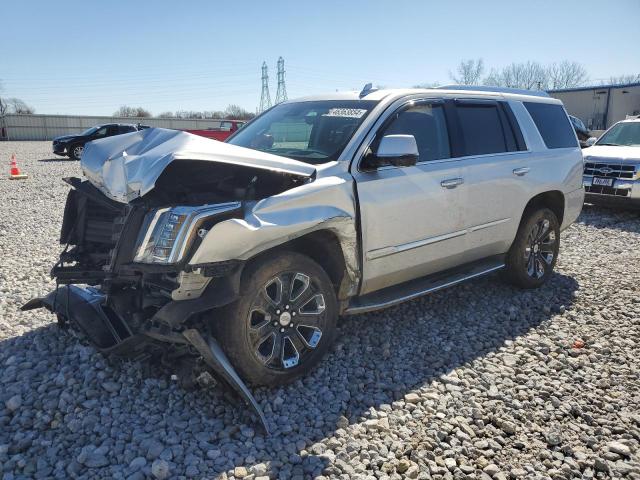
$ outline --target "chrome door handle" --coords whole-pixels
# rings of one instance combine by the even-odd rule
[[[522,168],[517,168],[513,170],[513,174],[517,176],[523,176],[527,174],[530,170],[530,168],[528,167],[520,167]]]
[[[443,188],[452,189],[464,183],[464,182],[463,178],[452,178],[450,179],[446,179],[441,181],[440,183]]]

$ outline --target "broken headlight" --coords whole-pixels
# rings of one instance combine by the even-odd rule
[[[199,226],[209,217],[238,208],[241,205],[237,202],[221,204],[193,207],[182,206],[178,207],[156,209],[147,214],[137,240],[134,262],[141,263],[150,263],[171,264],[176,263],[182,259],[187,249],[191,244]]]

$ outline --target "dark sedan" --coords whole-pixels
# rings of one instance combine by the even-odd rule
[[[76,160],[80,159],[86,143],[98,139],[116,135],[134,132],[145,127],[131,124],[105,124],[92,127],[85,131],[79,134],[62,136],[58,137],[53,140],[53,153],[57,155],[66,156]]]

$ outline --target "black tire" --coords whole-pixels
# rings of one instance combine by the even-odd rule
[[[84,146],[85,145],[80,144],[76,144],[69,147],[69,157],[74,160],[80,160]]]
[[[529,289],[539,287],[545,283],[551,275],[556,264],[559,250],[560,233],[559,222],[554,212],[546,208],[525,211],[524,215],[515,239],[506,257],[506,265],[503,276],[508,282],[521,288]]]
[[[242,276],[241,287],[242,297],[220,312],[220,316],[215,321],[214,328],[222,346],[242,378],[253,385],[273,386],[288,383],[311,370],[319,361],[334,341],[338,311],[336,296],[333,285],[327,274],[316,262],[301,254],[287,251],[269,257],[264,256],[247,266]]]

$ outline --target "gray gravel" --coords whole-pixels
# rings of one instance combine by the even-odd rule
[[[169,372],[138,364],[112,364],[73,335],[59,330],[52,315],[42,311],[18,312],[21,303],[54,287],[47,275],[60,249],[57,240],[67,188],[59,178],[79,174],[78,163],[52,157],[49,142],[0,143],[0,155],[8,171],[9,156],[14,150],[29,180],[16,182],[0,177],[0,254],[0,472],[3,478],[250,478],[475,478],[479,479],[538,478],[640,478],[640,217],[635,213],[620,213],[587,206],[578,223],[564,233],[557,273],[546,287],[536,291],[518,291],[490,276],[383,312],[349,318],[341,323],[338,343],[317,370],[289,387],[254,392],[270,420],[274,435],[267,439],[241,409],[233,408],[217,391],[185,391],[172,382]]]

